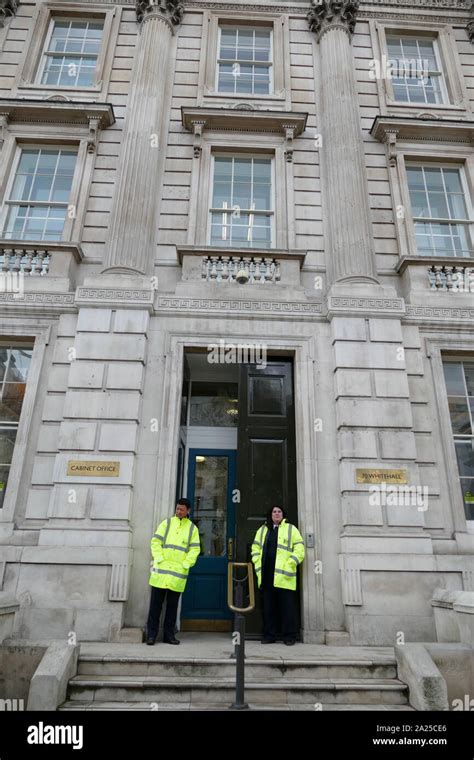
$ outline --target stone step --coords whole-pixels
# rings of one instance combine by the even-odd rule
[[[74,677],[70,680],[68,692],[69,700],[88,702],[97,701],[142,702],[145,691],[149,702],[163,703],[183,702],[187,703],[233,701],[235,686],[235,678],[212,678],[175,676],[171,678],[151,676],[112,676],[91,675]],[[275,680],[263,682],[246,679],[245,688],[250,702],[261,704],[335,703],[344,704],[407,704],[407,686],[394,679],[373,679],[339,679],[294,679],[290,682]]]
[[[221,677],[235,677],[236,664],[234,659],[224,659],[148,657],[146,655],[133,658],[80,656],[78,664],[78,675],[150,676],[165,677],[177,676],[186,677],[200,676],[204,678]],[[337,661],[325,659],[313,660],[300,659],[296,660],[255,659],[249,658],[246,662],[246,679],[272,680],[277,679],[288,681],[294,679],[346,679],[359,678],[392,679],[397,677],[396,663],[392,658],[382,662],[364,661],[351,659]]]
[[[96,701],[90,702],[73,700],[66,702],[57,709],[61,711],[143,711],[147,712],[154,711],[225,711],[231,709],[231,702],[170,702],[154,704],[151,708],[150,702],[126,702],[112,701],[106,702]],[[409,704],[352,704],[325,703],[322,711],[415,711]],[[249,709],[261,711],[315,711],[315,703],[279,704],[263,704],[249,702]]]

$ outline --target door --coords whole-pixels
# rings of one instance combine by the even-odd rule
[[[238,459],[237,486],[240,492],[240,502],[236,521],[237,543],[237,560],[250,562],[250,547],[258,527],[262,525],[266,511],[275,504],[283,506],[289,521],[297,526],[296,458],[293,383],[293,365],[291,359],[268,360],[266,368],[255,365],[241,365],[239,389]],[[260,599],[257,593],[257,611],[246,616],[246,631],[256,633],[261,630]]]
[[[195,566],[191,569],[182,601],[181,617],[183,630],[230,630],[231,614],[227,606],[227,567],[235,536],[235,511],[232,497],[235,486],[236,462],[236,452],[228,450],[200,449],[190,449],[188,471],[188,497],[192,504],[191,519],[198,527],[201,544],[201,554]]]

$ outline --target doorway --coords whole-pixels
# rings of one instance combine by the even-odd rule
[[[182,630],[231,630],[232,617],[227,607],[227,566],[229,560],[250,561],[250,548],[256,532],[264,520],[266,511],[275,504],[284,505],[289,522],[298,525],[293,374],[293,360],[287,357],[269,357],[264,366],[256,364],[209,364],[206,353],[188,350],[184,354],[182,405],[179,447],[178,489],[191,500],[191,518],[198,526],[201,544],[201,554],[190,574],[182,602],[181,623]],[[256,612],[246,616],[247,632],[256,635],[261,631],[261,616],[258,594]]]

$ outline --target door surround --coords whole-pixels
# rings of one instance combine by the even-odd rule
[[[315,548],[306,548],[306,556],[301,575],[301,609],[302,635],[304,643],[325,643],[324,599],[322,573],[315,571],[315,561],[321,557],[320,506],[317,487],[316,464],[318,457],[317,438],[314,432],[314,420],[322,416],[323,404],[317,403],[315,376],[314,338],[284,339],[261,337],[255,334],[251,340],[265,343],[269,352],[292,357],[294,370],[294,395],[296,446],[296,468],[299,529],[305,539],[307,533],[315,537]],[[170,332],[166,336],[166,349],[161,410],[153,521],[156,525],[165,515],[162,506],[174,503],[176,489],[182,384],[183,380],[184,353],[185,349],[207,349],[212,339],[211,334],[188,337]],[[248,336],[236,333],[215,338],[225,337],[226,341],[238,343],[249,343]]]

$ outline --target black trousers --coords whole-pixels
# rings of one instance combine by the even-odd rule
[[[263,637],[266,639],[278,639],[280,632],[284,640],[295,640],[297,632],[296,627],[296,591],[288,589],[277,588],[272,585],[262,587],[263,607]]]
[[[156,639],[158,634],[160,617],[164,600],[166,596],[166,610],[164,622],[164,640],[170,638],[174,638],[176,623],[178,605],[180,596],[180,592],[159,588],[152,586],[149,613],[147,623],[147,630],[146,634],[147,638]]]

